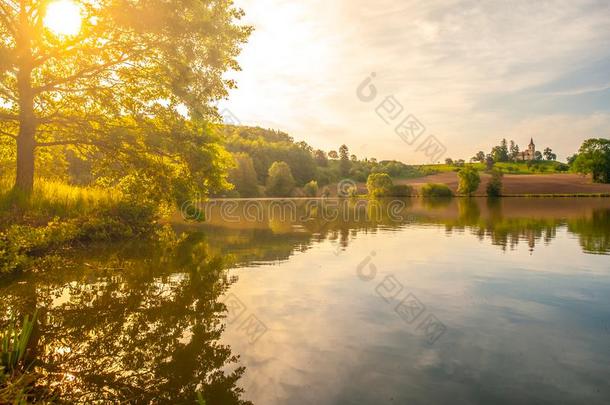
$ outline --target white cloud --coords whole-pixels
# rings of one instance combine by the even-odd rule
[[[361,103],[355,96],[356,87],[371,72],[377,72],[376,84],[382,95],[394,94],[410,113],[414,114],[448,146],[450,156],[469,157],[477,147],[488,149],[495,140],[514,129],[524,133],[511,135],[516,140],[536,131],[552,131],[534,134],[538,138],[547,136],[550,144],[558,112],[526,119],[528,104],[503,102],[503,96],[519,92],[527,94],[530,90],[558,80],[569,73],[587,67],[610,53],[610,4],[606,2],[550,0],[541,1],[483,2],[460,0],[404,1],[392,0],[343,0],[331,2],[308,0],[295,4],[277,0],[243,0],[237,3],[245,9],[248,21],[258,29],[240,57],[244,71],[236,76],[240,89],[232,93],[229,104],[243,122],[277,127],[326,150],[347,142],[357,154],[421,162],[421,157],[399,139],[373,112],[373,106]],[[580,122],[580,132],[571,138],[566,134],[554,148],[565,154],[577,149],[580,140],[600,130],[596,110],[561,119],[570,122]],[[586,84],[581,88],[600,88],[599,83]],[[566,97],[558,92],[546,92],[548,96]],[[497,100],[490,109],[487,100]]]

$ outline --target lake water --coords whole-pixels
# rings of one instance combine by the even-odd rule
[[[253,403],[258,404],[610,404],[610,199],[517,199],[493,201],[482,199],[442,201],[407,200],[374,202],[342,200],[256,201],[218,201],[206,206],[204,223],[187,222],[176,216],[173,226],[181,237],[158,243],[140,241],[91,247],[50,258],[40,265],[48,270],[30,274],[3,284],[0,314],[27,313],[37,306],[41,323],[35,337],[37,368],[44,375],[41,384],[56,388],[70,402],[193,403],[197,391],[204,392],[209,404]],[[185,207],[185,215],[198,215]]]

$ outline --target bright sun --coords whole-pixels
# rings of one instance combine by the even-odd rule
[[[48,5],[44,21],[44,26],[57,35],[71,36],[79,34],[82,18],[80,5],[71,0],[58,0],[52,2]]]

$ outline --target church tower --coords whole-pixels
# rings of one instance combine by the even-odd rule
[[[532,137],[529,145],[528,148],[528,160],[534,160],[535,158],[535,150],[536,152],[535,145]]]

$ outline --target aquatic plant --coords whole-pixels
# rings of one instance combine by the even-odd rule
[[[36,321],[37,315],[36,310],[33,316],[25,315],[23,322],[21,326],[17,326],[15,320],[12,320],[6,328],[0,331],[0,365],[4,373],[12,373],[16,371],[23,371],[26,367],[25,363],[27,355],[27,350]]]
[[[35,382],[37,377],[35,373],[30,370],[28,359],[28,351],[30,344],[33,330],[36,323],[37,315],[36,310],[32,317],[25,315],[23,322],[19,327],[13,318],[6,328],[0,331],[0,403],[23,404],[28,403],[28,393]]]

